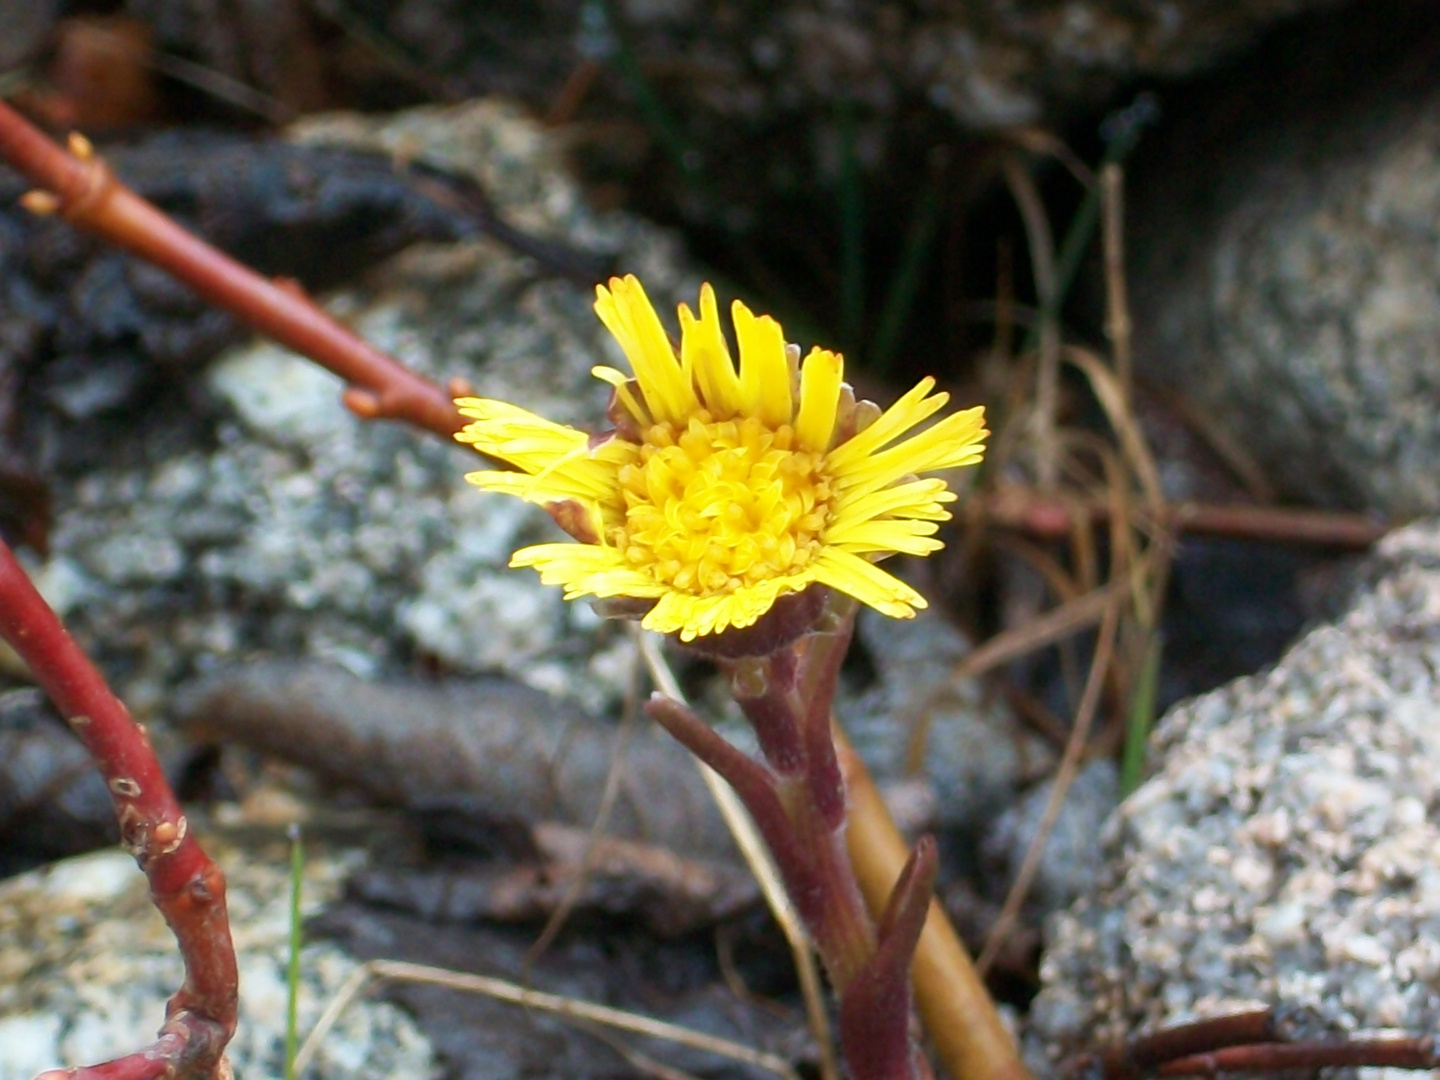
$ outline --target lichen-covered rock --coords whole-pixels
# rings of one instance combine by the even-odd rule
[[[1440,34],[1433,9],[1404,35],[1391,34],[1382,44],[1305,39],[1294,45],[1292,60],[1234,88],[1220,87],[1206,97],[1196,122],[1178,124],[1153,168],[1138,165],[1133,177],[1136,362],[1150,377],[1180,389],[1261,466],[1263,474],[1289,497],[1324,506],[1377,510],[1398,519],[1440,512],[1440,299],[1433,284],[1440,251],[1440,96],[1433,78],[1434,43]],[[1262,99],[1275,104],[1259,115],[1251,103]],[[1426,6],[1399,6],[1414,17]]]
[[[1106,865],[1098,887],[1052,923],[1029,1033],[1037,1060],[1052,1062],[1089,1044],[1248,1006],[1276,1004],[1307,1007],[1340,1030],[1402,1029],[1428,1033],[1440,1019],[1440,828],[1430,811],[1440,796],[1440,526],[1432,520],[1393,534],[1380,545],[1346,616],[1307,635],[1272,669],[1179,705],[1163,719],[1150,752],[1157,772],[1121,806],[1105,828]]]
[[[173,937],[149,899],[146,881],[127,852],[112,850],[71,859],[0,884],[0,1080],[29,1080],[47,1068],[95,1063],[138,1050],[151,1041],[163,1020],[165,1000],[181,985],[185,973]],[[226,869],[227,894],[242,983],[238,1030],[228,1052],[237,1076],[278,1076],[282,1073],[286,1024],[290,891],[289,861],[283,841],[250,851],[206,840]],[[403,1010],[392,1004],[363,1000],[351,1004],[317,1052],[309,1075],[339,1080],[424,1080],[441,1072],[429,1042]],[[331,943],[306,945],[301,960],[299,1031],[304,1035],[360,964]],[[303,913],[307,917],[335,895],[360,852],[328,851],[312,845],[305,868]]]

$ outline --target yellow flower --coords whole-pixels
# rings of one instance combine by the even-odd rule
[[[919,479],[916,474],[977,463],[983,454],[983,407],[956,412],[918,433],[910,433],[949,400],[928,377],[883,413],[868,403],[855,404],[838,354],[815,347],[800,365],[799,350],[785,343],[779,323],[736,302],[731,309],[741,358],[737,370],[722,332],[713,289],[702,285],[698,317],[680,305],[681,342],[678,355],[638,280],[631,276],[597,287],[596,312],[624,350],[635,377],[602,365],[592,372],[615,387],[614,431],[595,438],[498,400],[459,398],[461,413],[474,420],[456,437],[519,471],[473,471],[466,479],[482,489],[508,493],[546,507],[581,543],[545,543],[516,551],[510,566],[535,566],[545,583],[565,586],[567,600],[583,596],[654,601],[642,625],[687,639],[753,625],[779,598],[817,583],[839,590],[893,617],[910,617],[927,603],[915,590],[873,564],[896,551],[924,555],[943,546],[934,536],[954,495],[940,478]]]

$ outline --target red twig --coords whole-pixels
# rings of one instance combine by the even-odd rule
[[[1435,1040],[1429,1037],[1337,1038],[1305,1038],[1289,1012],[1266,1008],[1177,1025],[1077,1059],[1065,1070],[1069,1076],[1109,1080],[1138,1080],[1142,1077],[1210,1077],[1232,1073],[1267,1073],[1301,1069],[1310,1071],[1329,1066],[1385,1066],[1408,1069],[1435,1069],[1440,1063]]]
[[[1273,1073],[1283,1070],[1314,1070],[1324,1067],[1390,1067],[1403,1069],[1432,1070],[1440,1064],[1434,1040],[1428,1037],[1390,1037],[1329,1042],[1265,1043],[1229,1047],[1172,1061],[1157,1069],[1155,1074],[1161,1077],[1199,1076],[1208,1077],[1241,1072]]]
[[[1157,529],[1186,534],[1364,550],[1388,533],[1392,524],[1359,514],[1251,505],[1218,505],[1184,502],[1170,505],[1163,520],[1156,522]],[[1103,523],[1109,519],[1110,507],[1100,500],[1064,500],[1045,496],[1026,488],[1008,486],[985,498],[972,499],[968,509],[971,518],[1046,539],[1069,539],[1077,522]]]
[[[324,366],[346,381],[345,404],[360,417],[399,419],[448,437],[464,425],[451,400],[468,392],[466,386],[441,387],[408,370],[396,360],[367,343],[323,311],[294,282],[268,280],[194,236],[117,180],[82,137],[72,135],[68,153],[9,107],[0,102],[0,157],[38,186],[22,202],[35,213],[58,213],[71,223],[161,267],[210,302],[238,316],[260,332]]]
[[[1273,1041],[1279,1036],[1271,1009],[1259,1009],[1169,1027],[1076,1059],[1066,1070],[1071,1077],[1095,1076],[1103,1080],[1136,1080],[1168,1061],[1196,1056],[1221,1048],[1242,1044]]]
[[[227,1079],[230,1073],[223,1052],[236,1027],[237,967],[225,904],[225,882],[220,870],[189,833],[187,822],[142,728],[136,724],[27,577],[9,547],[0,540],[0,636],[14,648],[95,760],[111,793],[123,840],[148,878],[153,900],[177,939],[187,969],[184,983],[168,1002],[165,1022],[154,1045],[103,1065],[47,1072],[39,1080],[151,1080],[160,1076]]]

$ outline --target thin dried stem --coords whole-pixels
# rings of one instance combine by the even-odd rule
[[[1013,156],[1003,161],[1003,172],[1022,219],[1026,234],[1040,311],[1038,373],[1034,402],[1034,429],[1037,477],[1042,490],[1050,490],[1055,484],[1058,455],[1054,444],[1059,400],[1060,337],[1058,315],[1059,280],[1056,268],[1053,237],[1040,194],[1031,176]]]
[[[86,748],[109,788],[125,846],[131,851],[149,881],[152,899],[177,939],[185,966],[185,981],[169,1001],[158,1041],[142,1051],[103,1065],[44,1073],[44,1080],[68,1076],[76,1080],[144,1080],[164,1074],[177,1077],[229,1077],[223,1052],[236,1027],[237,967],[226,911],[224,876],[196,840],[143,729],[137,725],[37,591],[8,546],[0,540],[0,636],[15,650]]]
[[[506,980],[399,961],[371,960],[357,969],[330,1002],[296,1055],[295,1076],[302,1076],[322,1042],[351,1003],[379,979],[442,987],[481,995],[577,1022],[592,1023],[681,1045],[753,1066],[790,1080],[800,1080],[788,1060],[733,1041],[622,1010],[523,987]]]
[[[916,720],[911,724],[906,756],[907,770],[913,773],[919,770],[924,760],[933,714],[930,707],[945,687],[967,679],[976,678],[1004,664],[1072,636],[1099,622],[1117,598],[1128,589],[1128,582],[1116,581],[1102,588],[1070,600],[1022,625],[996,635],[972,651],[957,663],[941,687],[923,699],[916,710]]]
[[[1168,504],[1164,520],[1151,524],[1155,533],[1171,530],[1182,535],[1198,535],[1359,550],[1370,547],[1394,527],[1393,523],[1358,514],[1252,505],[1222,505],[1184,502]],[[1068,539],[1078,519],[1098,523],[1109,520],[1109,505],[1099,500],[1058,499],[1024,487],[1009,484],[988,495],[973,498],[965,509],[970,520],[1013,529],[1041,539]]]
[[[1087,350],[1071,347],[1064,351],[1065,358],[1085,375],[1097,400],[1102,406],[1119,441],[1127,462],[1142,490],[1148,507],[1152,514],[1163,514],[1165,503],[1158,468],[1132,407],[1127,384],[1101,362],[1099,358]]]
[[[1102,166],[1100,178],[1102,225],[1102,244],[1106,289],[1106,307],[1105,332],[1110,341],[1115,373],[1127,396],[1132,384],[1131,327],[1125,271],[1124,238],[1124,171],[1117,162],[1108,162]]]
[[[1111,660],[1119,620],[1120,594],[1115,594],[1106,608],[1099,633],[1096,649],[1073,727],[1035,835],[1028,848],[1019,870],[976,963],[977,970],[982,979],[998,954],[1013,926],[1039,867],[1047,841],[1057,821],[1067,793],[1077,773],[1100,702],[1101,692]]]

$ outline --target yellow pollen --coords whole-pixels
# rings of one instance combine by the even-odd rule
[[[645,429],[638,464],[622,466],[617,473],[625,511],[624,524],[615,528],[609,539],[630,565],[678,591],[701,597],[725,593],[802,570],[821,549],[821,534],[829,519],[830,486],[821,454],[795,449],[795,431],[788,424],[773,429],[754,416],[716,422],[704,413],[690,416],[682,431],[667,421]]]

